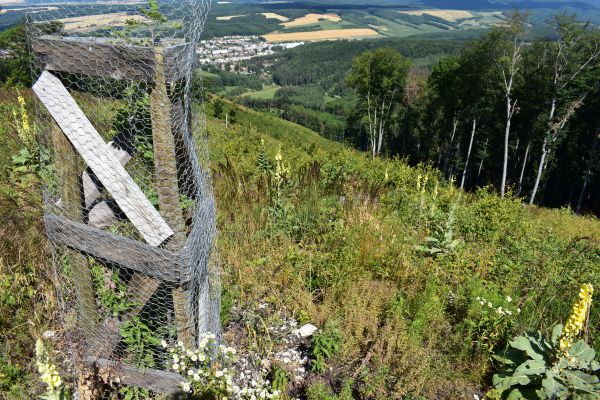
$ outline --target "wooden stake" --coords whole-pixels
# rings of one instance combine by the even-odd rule
[[[55,153],[55,163],[61,190],[61,205],[67,218],[78,222],[82,221],[82,198],[80,176],[80,172],[84,167],[72,145],[57,125],[52,123],[51,135]],[[68,251],[77,299],[79,316],[82,321],[82,325],[87,338],[91,338],[95,332],[96,326],[99,321],[99,315],[97,310],[91,273],[85,256],[75,251]]]
[[[180,250],[185,243],[186,236],[185,231],[185,224],[180,205],[180,193],[178,181],[175,141],[172,129],[172,107],[168,92],[167,82],[165,74],[165,64],[164,49],[160,47],[155,47],[155,67],[154,86],[150,95],[150,108],[152,124],[155,167],[155,183],[159,201],[159,209],[160,213],[174,232],[174,234],[164,246],[168,249],[175,252]],[[184,287],[173,288],[173,298],[178,335],[180,340],[190,347],[194,345],[194,332],[191,320],[188,300],[189,294]]]
[[[67,218],[76,221],[81,221],[83,217],[83,207],[82,188],[80,178],[84,165],[79,159],[76,151],[58,125],[52,122],[51,134],[55,155],[55,162],[61,193],[61,205]],[[89,343],[94,337],[100,317],[97,310],[92,278],[87,258],[80,253],[72,250],[67,250],[70,266],[72,272],[77,304],[78,318],[81,322],[86,339]],[[82,365],[79,370],[77,391],[81,400],[89,400],[100,399],[101,391],[95,377],[94,371]]]

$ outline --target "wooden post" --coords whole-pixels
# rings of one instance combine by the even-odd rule
[[[83,217],[83,207],[82,188],[80,179],[81,173],[84,167],[72,145],[57,124],[52,121],[51,132],[51,138],[54,148],[56,169],[61,190],[61,205],[65,213],[65,217],[75,221],[81,221]],[[68,257],[73,277],[73,282],[76,296],[78,317],[81,323],[88,344],[94,337],[100,317],[97,310],[93,283],[88,261],[85,256],[76,251],[67,250]],[[77,392],[82,400],[88,400],[99,399],[101,395],[101,390],[95,378],[95,373],[82,364],[79,371]]]
[[[79,222],[83,219],[80,173],[84,168],[74,148],[58,126],[53,122],[51,130],[51,135],[55,153],[56,167],[61,189],[61,205],[67,218]],[[75,251],[68,251],[77,299],[79,317],[82,321],[84,331],[88,340],[92,337],[99,321],[99,315],[97,310],[91,273],[85,256]]]
[[[150,97],[150,109],[152,125],[155,169],[155,183],[158,196],[160,213],[174,232],[174,234],[165,245],[170,251],[179,251],[185,243],[186,235],[185,230],[186,228],[180,205],[180,193],[178,181],[175,141],[172,129],[172,107],[168,91],[167,81],[165,73],[165,63],[164,48],[157,46],[155,50],[155,65],[154,84]],[[191,322],[189,304],[189,293],[182,285],[173,289],[173,299],[175,316],[179,339],[188,346],[194,346],[194,330]]]

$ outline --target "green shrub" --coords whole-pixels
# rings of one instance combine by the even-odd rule
[[[337,325],[333,321],[328,321],[323,328],[314,335],[311,341],[311,370],[315,372],[323,372],[327,366],[326,361],[334,355],[339,352],[343,341],[343,338]]]

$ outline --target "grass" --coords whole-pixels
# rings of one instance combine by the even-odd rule
[[[456,398],[481,396],[490,385],[489,377],[495,366],[492,355],[504,348],[509,338],[526,330],[548,329],[567,318],[581,282],[599,282],[600,226],[596,218],[575,216],[568,210],[553,210],[528,207],[515,198],[501,199],[487,188],[473,194],[462,194],[428,167],[411,168],[399,160],[371,160],[366,156],[325,140],[306,129],[264,113],[238,108],[237,123],[226,129],[220,120],[208,118],[210,145],[215,174],[215,189],[219,210],[219,245],[225,268],[223,287],[234,304],[250,304],[266,301],[295,315],[304,315],[320,327],[333,320],[339,325],[343,339],[342,352],[327,363],[333,368],[327,374],[327,391],[342,390],[338,384],[352,377],[354,398]],[[273,200],[264,179],[268,179],[256,166],[262,138],[271,160],[280,147],[291,170],[283,215],[267,212]],[[415,249],[441,225],[445,225],[451,212],[457,248],[437,256],[428,256]],[[597,307],[592,310],[590,327],[598,325],[600,313]],[[498,306],[512,311],[511,317],[500,317],[494,312]],[[590,328],[590,341],[600,349],[600,336]],[[494,309],[479,304],[477,297],[487,298]]]
[[[252,306],[262,302],[321,328],[336,326],[334,339],[322,336],[323,344],[339,346],[339,352],[325,360],[328,370],[313,373],[298,396],[312,399],[335,398],[334,393],[345,399],[428,398],[448,399],[481,397],[490,386],[490,375],[496,368],[492,355],[505,347],[508,339],[526,330],[546,329],[566,319],[580,283],[600,281],[600,223],[596,218],[574,216],[568,209],[553,210],[526,206],[517,198],[500,199],[490,188],[474,193],[462,193],[427,166],[410,167],[398,159],[374,159],[267,112],[256,112],[223,100],[226,111],[236,107],[235,123],[213,118],[212,102],[207,103],[208,136],[218,213],[218,247],[223,266],[224,320],[233,306]],[[42,229],[40,189],[37,174],[16,169],[11,159],[24,145],[16,131],[13,116],[15,92],[2,91],[8,101],[0,107],[0,216],[3,222],[0,233],[0,398],[33,398],[37,389],[32,345],[45,329],[61,330],[54,317],[58,311],[50,257]],[[433,256],[418,249],[443,226],[457,244]],[[277,183],[272,172],[257,167],[258,154],[263,152],[273,165],[278,151],[289,169]],[[600,308],[592,307],[588,342],[600,351]],[[90,102],[89,106],[105,114],[95,116],[95,124],[110,126],[109,108]],[[500,306],[513,312],[511,316],[500,316],[494,311]],[[479,304],[483,296],[494,308]]]
[[[246,97],[263,100],[269,100],[274,98],[276,93],[279,88],[279,86],[275,85],[267,85],[260,91],[254,91],[248,92],[243,94],[242,97]]]

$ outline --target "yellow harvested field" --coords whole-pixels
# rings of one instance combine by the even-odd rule
[[[267,41],[272,42],[304,41],[317,41],[324,40],[347,39],[357,38],[374,37],[379,35],[375,30],[362,28],[360,29],[346,29],[324,30],[304,32],[284,33],[279,33],[277,32],[268,34],[263,36]]]
[[[323,20],[328,20],[334,22],[341,22],[342,18],[338,15],[333,13],[323,14],[310,13],[302,17],[296,19],[292,21],[281,24],[286,27],[294,27],[313,24],[317,23]]]
[[[230,16],[220,16],[216,17],[217,20],[222,21],[227,21],[231,20],[235,18],[245,16],[243,15],[234,15]]]
[[[413,11],[398,11],[403,14],[420,16],[425,14],[440,18],[449,21],[455,21],[461,19],[474,17],[474,15],[468,11],[460,10],[417,10]]]
[[[283,22],[289,21],[289,18],[286,17],[275,13],[260,13],[268,19],[276,19]]]
[[[100,28],[124,26],[127,20],[134,20],[140,22],[149,22],[146,18],[140,15],[129,15],[123,12],[115,13],[85,16],[65,18],[58,20],[64,24],[64,29],[68,31],[89,32]]]

